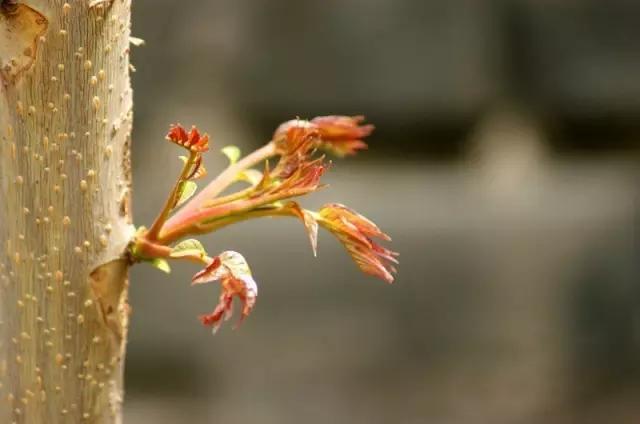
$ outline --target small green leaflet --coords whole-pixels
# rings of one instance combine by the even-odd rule
[[[169,263],[164,259],[160,258],[156,258],[152,260],[151,259],[150,264],[156,268],[168,274],[172,271],[171,270]]]
[[[188,239],[177,244],[172,250],[170,257],[173,258],[181,258],[187,256],[196,256],[203,257],[207,254],[203,246],[198,240],[194,239]]]
[[[263,177],[263,173],[254,169],[248,169],[238,174],[238,179],[242,181],[246,181],[252,185],[256,185],[261,181]]]
[[[192,181],[182,181],[179,192],[179,196],[177,201],[175,207],[179,206],[191,198],[197,189],[197,184]]]
[[[229,160],[231,165],[235,164],[241,156],[241,152],[239,148],[238,147],[233,145],[229,145],[221,149],[221,151]]]

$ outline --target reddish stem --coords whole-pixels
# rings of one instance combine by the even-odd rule
[[[276,154],[276,148],[274,143],[270,142],[261,148],[244,157],[236,163],[228,167],[221,173],[202,190],[189,201],[178,211],[170,218],[166,222],[166,227],[170,228],[178,226],[187,217],[209,200],[214,198],[229,186],[237,179],[237,175],[244,170],[249,168],[260,162],[261,162]]]

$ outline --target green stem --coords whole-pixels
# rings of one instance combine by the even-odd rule
[[[180,187],[191,171],[195,161],[197,160],[198,153],[190,152],[189,157],[185,163],[182,171],[171,193],[165,202],[163,208],[144,237],[148,240],[152,242],[156,240],[171,211],[175,206],[180,189]]]
[[[134,240],[133,243],[129,246],[128,251],[134,262],[138,262],[158,258],[168,258],[172,250],[170,247],[149,241],[143,236],[138,235]]]
[[[207,234],[227,226],[252,219],[263,217],[298,217],[293,211],[287,208],[273,208],[275,209],[254,210],[239,214],[235,214],[228,216],[224,216],[205,224],[198,222],[171,230],[171,232],[162,235],[160,242],[164,244],[168,244],[173,243],[189,235]]]

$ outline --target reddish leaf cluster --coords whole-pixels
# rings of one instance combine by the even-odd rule
[[[258,184],[248,190],[246,196],[223,202],[224,198],[210,202],[194,214],[194,219],[199,219],[205,222],[211,222],[223,217],[238,216],[264,206],[269,206],[279,201],[308,194],[321,188],[320,179],[330,165],[324,162],[324,157],[310,159],[315,149],[315,130],[302,124],[290,127],[286,135],[281,141],[281,157],[275,168],[271,170],[266,162],[262,177]]]
[[[244,257],[237,252],[227,251],[214,258],[208,266],[193,277],[192,284],[201,284],[213,281],[220,280],[222,291],[218,304],[212,313],[200,316],[202,324],[213,328],[215,334],[222,322],[228,320],[233,315],[233,297],[239,298],[242,304],[241,317],[239,323],[249,315],[255,304],[258,292],[257,285],[252,276]]]
[[[195,126],[192,126],[191,130],[188,132],[179,124],[172,125],[166,137],[167,139],[180,146],[194,153],[203,153],[209,151],[209,138],[208,134],[201,135]]]
[[[317,212],[306,210],[294,201],[282,201],[308,194],[322,188],[320,180],[330,164],[325,162],[324,156],[315,155],[318,148],[341,156],[352,155],[368,146],[363,140],[375,127],[363,124],[363,116],[320,116],[309,121],[297,119],[285,122],[276,130],[270,143],[240,160],[240,153],[237,148],[222,150],[230,159],[231,164],[198,195],[191,199],[197,186],[191,180],[205,176],[202,154],[209,150],[209,135],[200,133],[194,126],[188,132],[180,124],[172,125],[166,138],[189,151],[175,190],[153,226],[149,243],[140,242],[136,246],[140,252],[148,254],[142,258],[166,257],[165,249],[169,249],[169,258],[197,260],[207,266],[193,277],[193,285],[220,280],[222,291],[217,305],[212,313],[201,316],[202,323],[217,330],[223,321],[230,318],[233,312],[233,299],[238,298],[242,304],[241,321],[250,313],[256,302],[258,289],[245,260],[238,252],[226,251],[213,258],[209,258],[198,240],[186,240],[170,249],[169,245],[189,235],[206,233],[247,219],[269,216],[291,216],[299,218],[303,222],[315,256],[317,248],[318,227],[322,226],[337,236],[361,271],[392,283],[398,254],[380,245],[376,239],[390,241],[389,237],[367,218],[341,204],[327,204]],[[236,181],[250,182],[250,186],[242,190],[219,196]],[[168,220],[169,213],[176,206],[185,203],[184,207]],[[270,170],[269,158],[279,157],[277,164]],[[263,162],[265,166],[262,174],[253,167]],[[156,243],[155,250],[144,249]]]
[[[171,126],[167,134],[166,139],[190,151],[193,157],[193,162],[186,177],[187,180],[194,180],[199,179],[207,175],[207,171],[203,164],[202,153],[209,152],[209,136],[205,132],[202,136],[196,126],[192,126],[191,130],[188,133],[179,123]]]
[[[272,194],[279,193],[289,197],[300,196],[316,190],[320,187],[320,178],[328,168],[329,164],[325,163],[323,156],[311,160],[319,141],[317,129],[307,121],[293,120],[287,126],[286,132],[276,143],[281,153],[281,157],[273,172],[269,173],[267,169],[261,185],[266,185],[266,180],[279,180],[278,184],[272,185],[268,191]]]
[[[369,146],[362,140],[373,132],[374,126],[369,124],[365,125],[361,125],[365,118],[362,116],[337,116],[333,115],[316,117],[310,121],[292,120],[281,124],[275,132],[273,138],[276,142],[281,141],[288,135],[292,128],[299,127],[305,127],[309,132],[313,132],[313,137],[317,147],[321,148],[339,157],[356,154],[360,150],[366,149]]]
[[[325,116],[315,118],[311,121],[319,130],[322,141],[321,147],[333,154],[339,157],[356,154],[357,151],[367,149],[367,144],[362,140],[374,131],[374,125],[359,125],[365,120],[364,116],[346,117],[348,116]]]
[[[385,248],[372,239],[377,238],[389,241],[390,237],[379,229],[375,224],[363,216],[341,204],[326,204],[319,212],[318,223],[334,234],[341,242],[362,271],[371,275],[376,276],[390,283],[394,280],[393,274],[396,270],[393,264],[397,264],[397,253]]]

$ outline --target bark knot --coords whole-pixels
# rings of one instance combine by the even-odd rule
[[[47,30],[48,22],[45,16],[31,7],[19,3],[15,0],[0,0],[0,48],[0,77],[5,85],[17,82],[21,75],[32,67],[35,62],[39,39]]]
[[[89,282],[93,297],[97,304],[99,317],[103,326],[111,330],[111,333],[114,338],[114,346],[119,346],[125,337],[128,324],[129,307],[127,303],[127,294],[128,282],[127,278],[128,264],[125,259],[119,259],[107,263],[96,268],[89,276]]]

